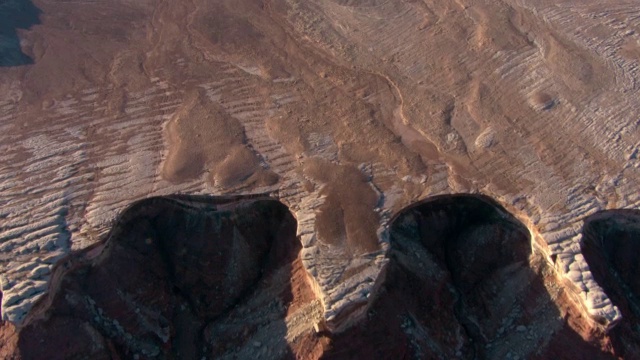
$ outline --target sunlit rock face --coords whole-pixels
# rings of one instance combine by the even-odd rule
[[[328,339],[312,337],[312,326],[295,326],[307,322],[336,335],[363,321],[394,267],[391,220],[405,208],[443,195],[468,194],[487,196],[524,226],[533,258],[540,258],[551,273],[545,279],[562,289],[559,310],[575,334],[605,351],[622,357],[609,336],[625,322],[626,305],[608,294],[583,253],[585,243],[584,220],[604,210],[637,209],[640,204],[639,74],[640,40],[636,2],[492,0],[468,1],[340,0],[237,0],[66,2],[11,0],[0,4],[0,267],[1,315],[9,337],[25,325],[35,304],[50,294],[57,264],[72,253],[95,248],[111,232],[118,216],[139,200],[175,194],[217,196],[263,194],[283,204],[297,221],[296,236],[301,247],[299,265],[316,301],[287,323],[286,342],[317,356]],[[463,289],[474,280],[451,269],[451,286]],[[464,345],[462,355],[481,351]],[[529,260],[530,273],[543,269]],[[212,339],[225,331],[211,328]],[[514,247],[514,259],[524,256]],[[237,274],[251,279],[251,271]]]

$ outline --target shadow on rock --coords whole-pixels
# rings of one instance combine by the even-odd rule
[[[638,258],[640,251],[640,210],[611,210],[597,213],[585,219],[582,250],[585,258],[589,265],[595,280],[601,285],[611,300],[621,310],[623,319],[609,334],[617,354],[626,358],[640,358],[640,262]]]
[[[306,286],[303,280],[291,278],[295,267],[301,268],[299,257],[300,244],[296,237],[296,221],[285,205],[275,200],[243,197],[225,198],[175,196],[143,200],[133,205],[122,214],[104,243],[70,256],[59,264],[53,274],[50,293],[30,311],[20,332],[18,344],[19,356],[31,359],[63,359],[80,358],[103,359],[135,359],[268,358],[283,358],[293,356],[285,337],[287,330],[284,320],[294,297],[294,287]]]
[[[16,29],[27,29],[34,25],[39,24],[39,14],[42,12],[29,0],[2,0],[0,3],[0,67],[17,66],[21,65],[32,64],[33,60],[28,56],[22,52],[19,40]]]
[[[365,321],[342,334],[334,335],[324,355],[328,359],[370,358],[383,359],[480,359],[611,358],[572,329],[566,318],[572,316],[567,309],[556,305],[568,296],[555,283],[555,277],[542,258],[532,254],[530,236],[526,227],[489,198],[480,196],[456,195],[436,197],[409,207],[398,214],[393,221],[390,230],[391,243],[390,262],[385,281],[369,311]]]

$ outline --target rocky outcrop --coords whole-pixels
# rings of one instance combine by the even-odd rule
[[[157,359],[170,358],[185,359],[216,358],[239,351],[245,343],[250,348],[254,348],[250,340],[261,327],[272,327],[270,335],[281,339],[270,338],[271,356],[283,356],[289,351],[284,322],[292,302],[301,300],[294,292],[310,294],[303,271],[294,274],[294,262],[300,268],[298,256],[300,245],[295,235],[296,221],[285,206],[276,201],[263,198],[220,198],[175,196],[163,198],[152,198],[135,203],[120,216],[105,242],[70,256],[55,268],[49,293],[30,312],[13,343],[15,351],[11,356],[26,359],[61,359],[80,358],[103,359]],[[259,322],[245,320],[241,327],[228,328],[238,312],[260,318]]]
[[[390,219],[409,205],[445,194],[483,194],[503,206],[527,228],[534,250],[548,265],[531,261],[516,273],[538,274],[548,266],[545,289],[557,282],[559,303],[575,336],[597,340],[604,352],[611,350],[603,333],[624,324],[623,315],[596,280],[583,254],[583,219],[607,209],[637,209],[640,205],[639,63],[638,4],[603,1],[460,0],[450,1],[324,0],[110,1],[55,2],[33,0],[38,9],[0,6],[0,32],[9,31],[10,49],[19,61],[0,70],[0,290],[3,294],[1,313],[8,334],[32,322],[34,304],[58,292],[60,260],[98,247],[121,214],[137,200],[173,194],[216,195],[267,194],[287,207],[296,219],[301,258],[291,264],[293,274],[308,274],[312,292],[292,291],[310,301],[292,304],[283,321],[270,322],[251,310],[258,304],[229,308],[228,319],[204,331],[212,340],[243,332],[241,324],[274,324],[249,333],[259,344],[268,333],[314,355],[325,339],[304,336],[315,321],[337,334],[364,319],[386,278],[395,276],[391,264]],[[231,356],[247,357],[266,348],[239,346]],[[472,279],[461,273],[454,284],[461,293]],[[256,274],[241,267],[234,276],[251,280]],[[175,271],[190,277],[189,267],[177,261]],[[230,287],[230,297],[244,298],[241,289]],[[2,4],[31,4],[27,1],[12,0]]]
[[[609,334],[617,354],[627,359],[640,358],[640,263],[637,258],[640,251],[640,211],[634,210],[612,210],[597,213],[585,219],[582,248],[584,256],[590,267],[594,278],[603,288],[612,301],[622,312],[622,320]]]
[[[326,358],[465,359],[572,359],[585,357],[606,359],[613,357],[601,342],[603,334],[577,334],[581,327],[589,329],[588,324],[576,314],[550,268],[539,253],[533,253],[529,233],[525,226],[493,201],[483,196],[458,195],[433,198],[407,208],[395,217],[390,228],[391,246],[389,267],[382,288],[375,296],[365,321],[342,334],[334,336],[332,346],[325,354]],[[371,341],[383,338],[387,341]]]
[[[4,359],[57,359],[80,358],[105,359],[289,358],[312,359],[517,359],[634,358],[638,353],[638,292],[634,240],[640,233],[638,212],[618,211],[598,213],[585,221],[584,253],[595,277],[624,313],[624,320],[608,334],[583,315],[540,250],[532,246],[531,235],[527,228],[499,204],[486,196],[461,194],[434,197],[412,205],[391,218],[388,234],[390,249],[386,254],[386,265],[372,290],[361,295],[369,301],[362,306],[363,315],[350,319],[350,325],[336,331],[327,326],[322,299],[317,300],[300,257],[301,244],[296,234],[297,222],[284,204],[264,196],[227,197],[177,196],[151,198],[137,202],[120,215],[105,241],[64,258],[54,269],[48,293],[29,312],[21,328],[7,322],[0,324],[0,343]]]

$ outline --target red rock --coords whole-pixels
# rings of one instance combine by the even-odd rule
[[[75,253],[55,268],[50,293],[33,308],[22,328],[16,330],[12,324],[0,323],[0,356],[4,359],[125,359],[249,357],[313,359],[475,359],[581,359],[635,358],[638,353],[637,317],[633,310],[635,263],[616,250],[635,251],[636,212],[598,214],[585,222],[585,254],[595,274],[625,314],[625,320],[608,335],[591,325],[563,288],[558,286],[555,274],[532,248],[527,228],[488,197],[460,195],[437,197],[414,205],[400,212],[392,221],[390,261],[382,287],[374,295],[365,319],[341,333],[314,332],[311,317],[298,336],[290,337],[296,325],[291,317],[311,315],[307,308],[315,299],[299,256],[300,244],[295,235],[296,221],[283,204],[264,198],[218,198],[177,196],[147,199],[134,204],[122,214],[104,244]]]

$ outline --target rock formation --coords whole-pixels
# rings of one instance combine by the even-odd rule
[[[254,351],[254,343],[266,343],[264,356],[281,358],[290,352],[286,336],[287,326],[297,325],[311,329],[314,319],[291,319],[300,315],[292,303],[316,309],[316,317],[321,316],[319,304],[315,303],[299,258],[300,244],[295,235],[296,222],[285,206],[275,200],[259,199],[215,199],[185,196],[143,200],[129,207],[118,220],[105,242],[73,254],[59,262],[54,269],[48,294],[39,301],[24,321],[18,337],[7,338],[5,348],[14,348],[15,352],[5,358],[42,359],[89,358],[93,359],[170,358],[191,359],[224,357],[240,353],[243,345]]]
[[[585,220],[584,237],[582,249],[585,258],[591,268],[595,280],[602,285],[606,293],[619,308],[622,314],[622,321],[611,331],[610,336],[618,352],[628,358],[640,357],[640,333],[639,329],[640,321],[640,281],[638,277],[640,264],[637,258],[638,251],[640,244],[640,212],[636,210],[615,210],[596,213]]]
[[[577,314],[568,304],[566,291],[556,281],[551,268],[540,255],[532,252],[530,235],[525,226],[485,196],[438,196],[404,210],[394,219],[390,229],[391,237],[390,263],[382,288],[376,294],[366,320],[342,334],[335,336],[325,358],[478,359],[515,359],[584,358],[612,359],[611,345],[601,339],[603,334],[576,333],[589,328],[584,319],[571,319],[576,325],[566,321]],[[383,342],[372,342],[366,340],[388,338]]]
[[[82,324],[84,337],[96,338],[95,354],[143,355],[140,344],[153,344],[164,357],[184,348],[168,339],[166,329],[196,320],[202,340],[212,354],[237,356],[267,349],[259,338],[230,349],[215,347],[211,340],[240,333],[247,339],[258,336],[237,326],[255,305],[240,288],[225,287],[224,302],[202,310],[194,299],[222,296],[180,281],[194,281],[185,262],[207,262],[199,258],[182,259],[171,238],[154,250],[164,270],[185,276],[157,280],[164,303],[158,309],[171,322],[151,330],[129,328],[134,315],[107,326],[89,316],[92,306],[86,301],[76,317],[61,317],[74,299],[66,291],[90,297],[95,274],[82,274],[97,259],[119,267],[107,248],[133,208],[151,201],[191,219],[210,216],[206,209],[227,202],[231,210],[264,200],[294,218],[300,259],[289,253],[275,266],[297,274],[302,302],[281,298],[283,308],[273,310],[275,340],[286,339],[272,356],[308,353],[310,357],[352,355],[348,340],[376,334],[382,321],[403,321],[387,351],[401,351],[408,356],[514,357],[528,356],[573,358],[581,353],[563,352],[562,343],[579,344],[571,349],[633,358],[637,354],[635,269],[628,256],[633,244],[640,194],[638,71],[640,50],[639,8],[634,2],[493,0],[472,1],[354,0],[271,0],[62,2],[11,0],[0,5],[0,237],[1,344],[19,344],[28,332]],[[255,258],[227,259],[248,262],[232,277],[267,287],[298,287],[255,274],[271,241],[256,234],[255,250],[247,244]],[[444,306],[437,314],[459,332],[434,334],[417,303],[432,296]],[[233,300],[250,302],[247,312],[226,309]],[[430,256],[430,272],[422,273],[417,255]],[[511,338],[534,341],[508,350]],[[508,310],[516,313],[503,325],[495,320]],[[192,312],[169,317],[187,301]],[[533,319],[547,322],[547,330],[536,333]],[[196,226],[188,236],[196,244],[203,240]],[[133,283],[109,283],[109,295],[119,288]],[[496,309],[503,293],[514,301]],[[418,279],[424,291],[412,288],[407,279]],[[388,307],[397,298],[408,299],[399,308]],[[265,213],[256,224],[272,226]],[[250,325],[268,320],[248,317]],[[325,335],[314,336],[313,324]],[[86,351],[82,344],[68,351]],[[183,196],[209,196],[206,200]]]

